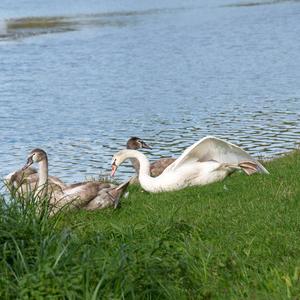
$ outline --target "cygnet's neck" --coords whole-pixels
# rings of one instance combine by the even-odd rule
[[[136,172],[137,176],[139,173],[139,167],[140,169],[139,161],[135,158],[130,158],[131,163]],[[128,140],[126,147],[129,150],[136,150],[136,148],[129,143],[129,142]]]
[[[139,173],[140,165],[138,160],[135,158],[130,158],[131,163],[136,172],[137,176]]]
[[[45,195],[46,191],[47,184],[48,178],[48,162],[47,158],[46,158],[39,162],[39,166],[38,170],[39,176],[38,187],[36,191],[36,195],[43,196]]]
[[[139,168],[138,172],[139,176],[143,175],[150,176],[150,164],[146,156],[142,153],[136,150],[128,150],[128,157],[131,161],[135,161],[135,166],[137,162],[139,164]]]

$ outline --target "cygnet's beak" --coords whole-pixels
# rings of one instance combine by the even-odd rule
[[[33,164],[33,160],[31,155],[30,158],[29,156],[26,163],[23,167],[22,170],[25,170],[26,169]]]
[[[150,146],[143,141],[142,141],[141,145],[142,143],[142,148],[151,149],[152,149]]]
[[[111,177],[113,177],[114,176],[117,169],[117,166],[114,162],[112,165],[111,173]]]

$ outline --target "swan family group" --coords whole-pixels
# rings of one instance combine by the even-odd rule
[[[120,151],[112,157],[112,177],[117,169],[125,160],[130,159],[138,177],[138,181],[143,189],[152,193],[180,190],[188,186],[205,185],[222,180],[236,170],[242,170],[248,175],[258,172],[269,174],[265,167],[244,150],[237,146],[224,140],[211,136],[207,136],[187,148],[177,159],[171,158],[163,158],[151,164],[143,153],[137,150],[141,148],[150,148],[144,141],[136,137],[130,138],[127,143],[127,148]],[[48,197],[53,215],[64,207],[69,209],[78,208],[89,210],[101,209],[110,206],[117,206],[120,198],[130,182],[132,178],[118,186],[111,183],[96,181],[89,181],[67,185],[57,177],[48,175],[48,160],[46,152],[41,149],[32,149],[27,158],[27,162],[23,168],[9,174],[5,179],[8,187],[13,189],[22,195],[31,192],[39,199],[43,197]],[[33,163],[38,163],[38,171],[30,167]]]

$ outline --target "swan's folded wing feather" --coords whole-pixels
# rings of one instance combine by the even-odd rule
[[[173,158],[162,158],[158,160],[152,163],[151,162],[150,168],[150,172],[152,177],[156,177],[160,175],[167,167],[175,161],[175,159]]]
[[[13,172],[4,177],[5,182],[9,184],[16,183],[16,184],[20,184],[28,182],[32,182],[36,180],[38,172],[37,171],[37,170],[31,167],[30,167],[25,170],[23,170],[21,169]]]
[[[48,178],[49,182],[60,187],[62,189],[66,188],[67,186],[62,180],[57,177],[53,176],[49,176]]]
[[[174,171],[185,164],[196,162],[201,162],[213,160],[217,161],[221,163],[238,164],[244,161],[248,161],[255,162],[258,168],[258,172],[267,173],[269,172],[257,161],[249,154],[244,150],[237,146],[233,144],[218,138],[211,136],[207,136],[197,142],[191,146],[186,149],[179,158],[168,167],[164,172]]]

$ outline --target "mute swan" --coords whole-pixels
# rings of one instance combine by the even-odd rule
[[[176,160],[173,158],[162,158],[150,164],[150,175],[153,177],[159,176],[164,170],[168,166]],[[127,142],[127,149],[137,150],[141,148],[151,149],[152,148],[141,139],[137,137],[131,137]],[[130,160],[137,174],[139,174],[139,164],[138,160],[134,158],[130,158]]]
[[[50,204],[52,207],[51,213],[54,214],[63,207],[67,206],[69,208],[83,208],[88,210],[100,208],[103,208],[114,205],[116,207],[123,192],[127,188],[128,182],[118,186],[108,183],[103,183],[95,181],[91,181],[80,183],[76,183],[62,188],[53,184],[49,185],[48,180],[48,160],[46,152],[41,149],[33,149],[30,153],[27,159],[27,163],[23,168],[24,171],[34,163],[38,163],[39,167],[38,168],[39,175],[38,186],[34,194],[39,197],[48,196],[50,199]]]
[[[23,170],[23,169],[18,170],[7,175],[4,179],[4,180],[8,187],[14,187],[19,194],[23,195],[27,193],[29,193],[33,191],[37,188],[39,179],[39,176],[37,170],[33,168],[29,167],[28,168]],[[54,176],[49,176],[48,179],[48,184],[56,186],[61,188],[61,189],[66,187],[66,184],[58,178]]]
[[[249,155],[246,151],[235,145],[215,137],[211,136],[207,136],[186,149],[179,158],[166,168],[160,176],[154,178],[150,176],[150,164],[145,155],[135,150],[124,149],[113,156],[112,163],[112,177],[117,168],[124,161],[129,158],[135,158],[140,162],[139,178],[140,184],[144,190],[155,193],[158,192],[179,190],[188,186],[201,185],[205,185],[222,180],[228,175],[238,169],[243,170],[246,174],[250,175],[256,172],[264,173],[268,174],[268,171],[257,161]]]

